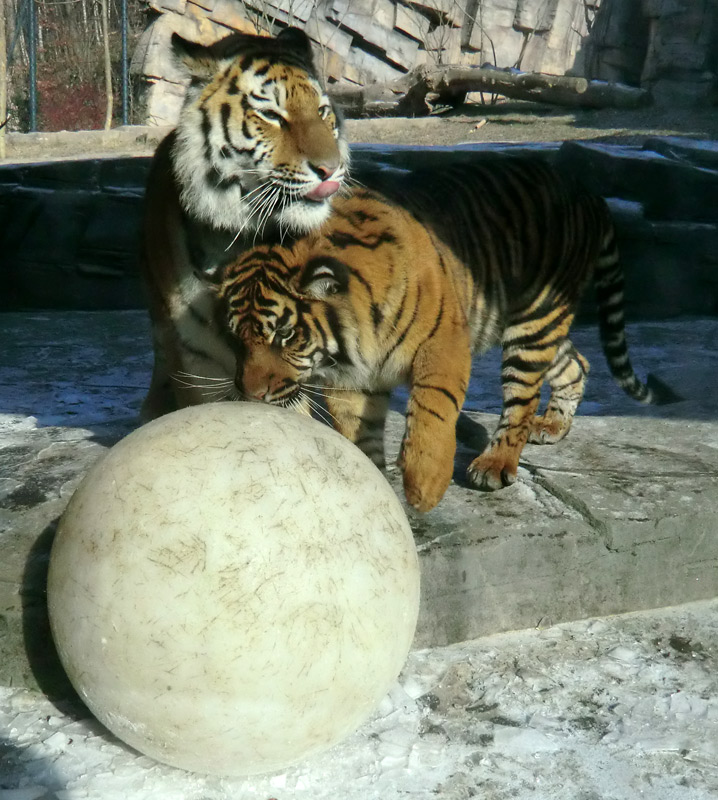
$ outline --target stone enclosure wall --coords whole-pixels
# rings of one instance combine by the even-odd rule
[[[586,42],[584,69],[586,77],[639,85],[650,90],[655,103],[662,106],[688,106],[715,104],[718,100],[716,77],[718,70],[718,3],[713,0],[603,0]]]
[[[34,309],[118,309],[144,306],[138,266],[138,245],[145,180],[150,161],[148,157],[0,166],[0,240],[3,254],[0,310]],[[502,146],[497,149],[517,152],[528,149],[582,179],[591,190],[610,199],[626,274],[627,315],[630,320],[664,318],[687,314],[715,316],[718,312],[718,146],[713,143],[669,138],[648,140],[643,148],[610,146],[573,142],[563,144]],[[472,159],[483,149],[497,150],[493,145],[452,148],[398,148],[353,145],[354,171],[360,178],[365,165],[405,169],[420,165],[440,167]],[[585,312],[593,312],[594,304],[587,301]]]
[[[169,42],[173,30],[194,41],[210,43],[234,31],[275,33],[287,24],[304,28],[314,43],[317,62],[327,81],[362,85],[390,81],[423,64],[491,65],[556,75],[571,74],[651,88],[655,101],[683,105],[705,104],[714,101],[718,63],[718,4],[713,0],[423,0],[417,3],[410,0],[147,0],[149,21],[132,61],[142,119],[151,124],[174,124],[182,102],[186,77],[171,58]]]

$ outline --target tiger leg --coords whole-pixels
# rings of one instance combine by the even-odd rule
[[[201,305],[195,301],[192,313],[182,313],[177,320],[171,318],[153,323],[154,364],[150,389],[142,407],[141,418],[145,422],[177,409],[236,397],[235,385],[236,355],[216,332],[211,322],[211,306]]]
[[[209,402],[213,399],[222,399],[221,388],[226,396],[233,383],[234,357],[231,353],[220,362],[219,357],[227,345],[207,339],[208,333],[195,321],[191,322],[194,326],[186,337],[189,342],[200,341],[202,348],[193,348],[182,343],[181,332],[173,319],[153,321],[152,328],[154,359],[150,387],[141,407],[140,419],[144,423],[181,408]],[[213,356],[205,355],[205,351]]]
[[[359,447],[379,469],[385,469],[384,434],[385,421],[389,406],[390,392],[367,393],[328,386],[325,389],[325,401],[335,429]]]
[[[174,391],[170,368],[167,362],[166,354],[168,346],[167,338],[157,326],[153,326],[153,335],[154,357],[150,387],[141,407],[140,414],[140,420],[143,424],[178,409],[177,401]]]
[[[530,426],[528,442],[538,444],[552,444],[561,440],[569,431],[575,413],[583,395],[590,364],[575,348],[567,338],[559,348],[553,362],[547,371],[545,377],[551,388],[551,395],[544,414],[535,416]]]
[[[171,380],[168,374],[155,363],[152,374],[150,387],[147,394],[142,403],[139,415],[140,420],[143,424],[177,409],[171,385]]]
[[[479,489],[494,490],[513,484],[516,480],[519,457],[528,438],[534,416],[540,402],[540,389],[547,371],[553,363],[557,353],[568,332],[573,315],[569,314],[566,319],[561,319],[563,309],[557,307],[552,314],[561,321],[555,326],[544,319],[527,322],[518,322],[507,327],[503,336],[502,384],[503,408],[497,428],[485,451],[472,461],[467,471],[468,480]]]
[[[409,503],[419,511],[428,511],[439,503],[450,483],[453,473],[456,448],[456,423],[468,388],[471,366],[471,355],[467,331],[461,330],[444,342],[431,341],[420,347],[414,360],[409,401],[407,406],[406,429],[399,460],[402,469],[405,494]]]

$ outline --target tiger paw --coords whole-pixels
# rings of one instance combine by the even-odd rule
[[[529,430],[528,442],[534,444],[555,444],[566,436],[571,426],[571,419],[567,424],[565,419],[555,417],[551,418],[547,415],[534,417]]]
[[[404,472],[404,487],[405,495],[409,504],[418,511],[425,512],[430,511],[439,503],[448,487],[448,482],[441,486],[433,485],[429,482],[423,482]]]
[[[467,477],[470,483],[478,489],[485,491],[492,491],[512,485],[517,479],[517,464],[510,463],[491,452],[487,452],[474,459],[467,469]]]
[[[429,511],[437,505],[442,498],[450,483],[453,472],[453,457],[442,459],[436,456],[420,458],[413,457],[410,449],[405,447],[402,451],[399,463],[403,471],[403,480],[405,495],[409,504],[417,510],[423,512]]]

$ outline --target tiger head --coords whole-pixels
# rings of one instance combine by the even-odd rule
[[[185,211],[195,218],[232,233],[262,231],[268,223],[298,234],[317,228],[329,216],[331,197],[341,186],[348,168],[349,148],[337,113],[318,80],[313,63],[309,38],[299,29],[287,28],[275,38],[236,33],[208,46],[192,43],[175,34],[172,38],[173,51],[190,72],[191,81],[178,122],[172,160]]]
[[[235,387],[239,398],[286,406],[297,405],[306,399],[308,382],[325,379],[348,365],[350,359],[337,323],[341,314],[342,299],[346,294],[349,281],[348,267],[340,261],[326,257],[306,258],[295,250],[310,250],[311,235],[289,250],[282,247],[259,246],[229,267],[215,287],[219,300],[217,306],[218,322],[236,356]]]

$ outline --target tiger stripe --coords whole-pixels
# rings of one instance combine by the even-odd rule
[[[646,386],[638,380],[628,358],[623,307],[623,279],[610,215],[604,201],[584,193],[540,161],[492,157],[469,167],[378,178],[376,189],[356,189],[335,201],[335,214],[317,231],[288,244],[265,244],[248,251],[211,279],[223,324],[241,342],[234,379],[238,393],[245,398],[292,405],[319,385],[325,386],[325,408],[336,428],[360,447],[379,467],[384,465],[383,432],[391,388],[405,381],[410,387],[400,459],[407,498],[420,511],[434,507],[450,482],[456,445],[455,426],[468,387],[472,353],[479,354],[495,344],[502,345],[502,413],[485,451],[472,461],[467,474],[477,488],[497,489],[515,482],[520,454],[525,443],[554,443],[567,434],[584,390],[590,365],[568,339],[580,295],[594,278],[603,348],[613,376],[625,391],[643,403],[666,400],[653,377]],[[540,390],[545,380],[552,390],[545,410],[539,414]],[[289,329],[293,335],[278,345],[278,331]],[[271,314],[258,298],[274,297]]]

